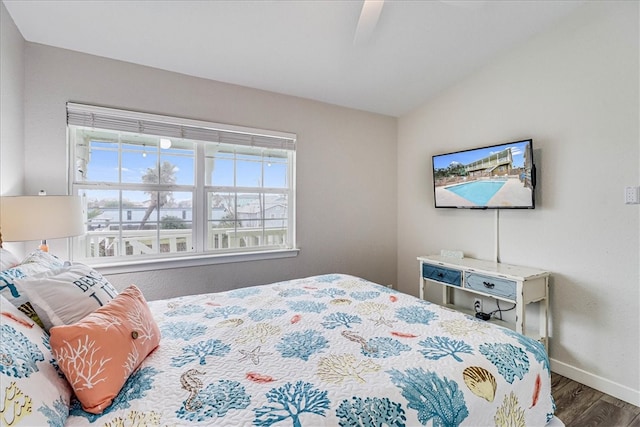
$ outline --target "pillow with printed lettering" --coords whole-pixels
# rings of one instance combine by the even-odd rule
[[[44,326],[32,306],[25,292],[20,292],[15,284],[16,280],[21,279],[49,271],[52,269],[64,267],[64,263],[56,257],[40,250],[36,250],[29,255],[19,264],[11,268],[0,271],[0,294],[39,325]]]
[[[50,340],[52,351],[61,369],[74,391],[84,410],[94,414],[100,414],[112,403],[129,377],[152,351],[158,346],[160,339],[160,331],[141,292],[135,285],[131,285],[107,304],[87,316],[78,323],[51,328]]]
[[[99,273],[90,267],[80,263],[74,263],[69,265],[24,278],[16,280],[15,283],[19,291],[26,293],[33,307],[47,331],[53,326],[63,325],[75,323],[110,301],[118,294],[114,287]]]
[[[0,426],[63,426],[67,419],[72,391],[51,352],[49,337],[44,330],[0,294]]]

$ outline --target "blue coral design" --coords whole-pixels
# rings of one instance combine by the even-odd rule
[[[238,306],[226,306],[220,307],[214,309],[210,312],[204,315],[206,318],[211,319],[221,317],[227,320],[231,316],[236,316],[245,313],[248,309]]]
[[[336,288],[327,288],[319,290],[312,295],[317,298],[324,297],[334,298],[346,295],[346,291]]]
[[[380,294],[379,292],[375,291],[362,291],[358,292],[354,292],[350,293],[351,297],[356,300],[363,301],[377,298]]]
[[[257,309],[248,313],[248,317],[250,317],[253,321],[258,322],[273,319],[282,316],[288,312],[282,309]]]
[[[387,371],[392,381],[401,391],[402,396],[408,401],[408,407],[418,412],[417,416],[420,423],[425,425],[429,420],[433,420],[433,426],[459,426],[469,414],[463,394],[459,389],[457,383],[445,377],[441,378],[434,372],[426,371],[421,368],[412,368],[402,372],[395,369]]]
[[[206,356],[215,356],[222,357],[228,354],[230,350],[230,346],[217,339],[210,339],[205,341],[201,341],[197,343],[183,347],[182,351],[182,355],[172,358],[172,366],[181,367],[192,362],[198,361],[200,365],[206,365]]]
[[[220,380],[216,383],[210,384],[203,390],[197,393],[195,400],[199,402],[199,407],[195,410],[189,411],[186,407],[186,400],[176,413],[178,418],[187,420],[192,422],[195,421],[201,422],[214,417],[224,417],[230,410],[237,409],[244,409],[248,407],[250,403],[250,397],[246,392],[244,387],[238,381]]]
[[[189,304],[191,305],[186,305],[178,307],[172,310],[166,312],[166,315],[170,317],[181,316],[189,315],[203,312],[206,310],[202,306]]]
[[[306,301],[288,301],[287,303],[291,310],[298,312],[321,313],[327,309],[327,305],[323,303],[318,302]]]
[[[524,375],[529,371],[529,360],[526,354],[522,349],[509,344],[495,343],[497,344],[484,344],[480,345],[479,350],[488,360],[498,368],[498,372],[502,375],[509,384],[512,384],[515,378],[523,379]]]
[[[333,329],[341,327],[351,328],[352,324],[358,324],[362,323],[362,319],[356,315],[352,315],[342,312],[337,312],[324,317],[322,324],[325,328],[329,329]]]
[[[310,293],[306,290],[297,288],[293,288],[289,289],[284,289],[279,291],[278,294],[280,297],[287,298],[296,297],[304,295],[308,295]]]
[[[370,427],[380,427],[384,425],[391,427],[404,427],[406,423],[406,419],[405,412],[400,403],[392,401],[388,398],[368,397],[364,399],[353,396],[351,401],[344,399],[336,410],[336,415],[339,419],[339,425],[342,427],[351,427],[355,426]]]
[[[260,289],[255,287],[248,287],[246,288],[242,288],[233,290],[226,292],[227,296],[234,298],[239,298],[243,299],[260,293]]]
[[[1,325],[0,332],[0,373],[17,378],[23,378],[28,377],[33,373],[38,371],[37,362],[44,361],[44,356],[41,350],[22,333],[9,325]]]
[[[410,351],[412,347],[406,345],[395,339],[387,337],[376,337],[368,340],[367,345],[362,347],[362,354],[368,357],[377,358],[386,358],[399,355],[403,352]]]
[[[329,275],[325,275],[317,276],[316,279],[317,282],[326,283],[330,283],[338,281],[341,279],[341,276],[336,274],[327,274]]]
[[[51,408],[45,404],[38,409],[47,419],[48,427],[63,427],[67,418],[68,418],[69,408],[67,404],[63,401],[62,396],[53,402],[53,408]]]
[[[430,310],[423,306],[409,306],[407,307],[402,307],[396,310],[396,317],[401,320],[407,323],[412,324],[424,324],[426,325],[437,318],[436,313]]]
[[[207,327],[193,322],[170,322],[164,324],[161,328],[162,337],[169,339],[179,339],[188,341],[198,336],[204,335]]]
[[[254,426],[267,427],[279,422],[291,418],[293,427],[301,427],[299,415],[303,413],[309,413],[321,416],[325,416],[325,411],[330,408],[330,401],[327,396],[328,392],[317,389],[313,384],[305,382],[299,381],[294,384],[288,383],[281,387],[271,389],[266,395],[268,402],[272,404],[254,409],[255,414],[255,418],[253,422]]]
[[[16,287],[14,283],[15,279],[19,279],[27,276],[17,267],[15,267],[10,269],[0,272],[0,293],[2,293],[5,288],[8,288],[10,293],[13,298],[19,298],[21,295]]]
[[[539,342],[525,336],[509,329],[504,329],[504,333],[509,336],[515,339],[528,351],[534,355],[535,360],[541,363],[546,370],[550,373],[550,364],[548,356],[544,345]]]
[[[454,340],[448,337],[438,336],[434,337],[430,337],[417,343],[425,349],[419,351],[426,359],[437,360],[449,356],[453,357],[458,362],[464,361],[456,354],[459,353],[473,354],[472,347],[463,341],[458,340]]]
[[[312,330],[306,330],[304,331],[291,333],[283,336],[281,340],[276,347],[283,357],[288,358],[299,358],[306,361],[308,360],[310,356],[328,347],[328,340],[319,332]]]

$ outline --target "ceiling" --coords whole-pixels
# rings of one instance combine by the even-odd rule
[[[214,80],[291,95],[393,116],[403,115],[497,56],[545,29],[580,5],[582,1],[497,1],[474,0],[386,1],[369,39],[353,43],[363,2],[359,0],[313,1],[204,1],[114,0],[108,1],[2,0],[24,38],[29,41]]]

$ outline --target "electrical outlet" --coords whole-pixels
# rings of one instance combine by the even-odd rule
[[[640,202],[640,187],[625,187],[625,191],[624,193],[625,199],[625,203],[628,204],[639,204]]]
[[[474,309],[476,313],[483,312],[483,308],[482,299],[478,298],[475,298],[474,301]]]

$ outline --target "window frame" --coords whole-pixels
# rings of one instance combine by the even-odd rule
[[[67,137],[69,166],[69,194],[79,194],[82,189],[107,190],[116,190],[121,197],[122,192],[133,188],[139,191],[192,191],[191,216],[192,251],[146,254],[97,257],[82,256],[81,250],[85,248],[77,237],[70,240],[70,258],[99,268],[106,273],[119,273],[263,259],[271,259],[297,256],[298,252],[296,237],[296,135],[292,133],[267,130],[131,111],[73,103],[67,103]],[[75,133],[76,128],[102,129],[116,133],[135,133],[156,138],[177,138],[193,141],[193,156],[194,180],[193,185],[129,183],[122,180],[121,174],[124,166],[122,160],[123,147],[118,144],[118,182],[87,182],[78,179]],[[274,192],[287,197],[286,244],[282,246],[266,245],[246,248],[210,249],[207,243],[210,225],[213,221],[209,216],[209,193],[222,188],[230,190],[237,195],[248,189],[264,200],[265,195]],[[215,186],[205,174],[214,172],[204,167],[207,156],[207,144],[216,144],[225,148],[232,146],[258,148],[263,151],[285,153],[287,168],[287,186],[275,189],[264,186],[264,181],[256,187],[239,187],[235,181],[233,186]],[[124,224],[128,208],[123,206],[120,198],[119,213],[119,224]],[[261,213],[263,237],[267,218],[266,210],[261,202]],[[160,224],[160,209],[157,207],[155,223]],[[159,144],[156,165],[162,164]],[[263,153],[261,170],[264,178],[264,157]],[[239,221],[238,211],[235,211],[235,223]],[[156,228],[159,243],[161,228]],[[150,133],[145,126],[152,128]],[[131,131],[137,128],[138,132]]]

